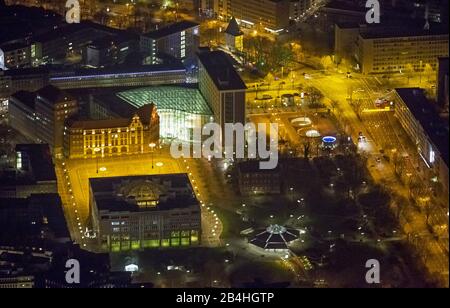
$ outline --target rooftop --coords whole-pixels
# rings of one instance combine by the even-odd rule
[[[11,95],[11,99],[14,99],[19,101],[25,105],[32,110],[34,110],[35,106],[35,102],[36,94],[32,92],[24,91],[19,91]]]
[[[398,95],[406,105],[415,118],[421,125],[426,133],[437,148],[448,167],[449,157],[449,125],[448,121],[444,121],[439,115],[432,104],[426,97],[423,89],[417,88],[397,88],[396,91]]]
[[[449,30],[440,26],[431,26],[430,30],[424,30],[423,28],[411,27],[402,27],[398,27],[387,29],[383,29],[383,31],[364,31],[359,34],[364,39],[392,38],[405,37],[411,37],[432,36],[447,36],[448,39]]]
[[[239,25],[234,17],[232,17],[230,21],[226,30],[225,29],[225,33],[235,36],[239,36],[243,35],[243,33],[240,29]]]
[[[74,98],[68,93],[54,86],[50,85],[49,85],[42,88],[36,92],[37,95],[47,100],[52,103],[55,103],[63,101],[74,100]]]
[[[187,174],[165,174],[163,175],[155,175],[133,176],[102,178],[93,178],[89,179],[90,186],[94,195],[95,202],[99,211],[120,212],[127,211],[134,212],[161,211],[194,207],[199,208],[199,202],[195,196]],[[142,207],[142,202],[147,203]]]
[[[144,34],[144,36],[154,39],[158,39],[189,29],[194,27],[199,26],[199,24],[194,22],[188,21],[181,21],[162,28],[148,33]]]
[[[222,51],[213,51],[209,52],[204,52],[198,53],[198,57],[208,74],[212,79],[218,89],[222,91],[233,90],[243,90],[247,89],[245,84],[235,69],[233,65],[229,55]]]
[[[21,152],[22,158],[22,168],[29,168],[29,172],[31,172],[33,179],[37,181],[56,181],[56,177],[55,170],[50,149],[47,144],[17,144],[15,148],[16,152]],[[24,155],[25,153],[28,158],[28,161],[23,161]],[[28,163],[27,167],[24,163]]]
[[[249,161],[241,162],[238,164],[239,172],[242,173],[275,173],[279,172],[279,165],[274,169],[260,169],[259,162],[261,161],[257,160],[247,160]]]
[[[206,115],[213,115],[208,105],[198,89],[178,86],[156,86],[154,87],[148,87],[133,89],[118,93],[117,96],[137,108],[138,108],[149,102],[154,103],[160,111],[168,111],[172,110],[183,111],[188,113]]]

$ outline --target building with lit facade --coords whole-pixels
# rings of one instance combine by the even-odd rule
[[[5,70],[13,68],[18,68],[31,66],[31,59],[30,48],[28,45],[21,43],[16,43],[12,44],[4,45],[0,46],[0,69]]]
[[[0,71],[0,99],[6,99],[12,94],[21,90],[28,91],[35,91],[50,84],[62,89],[108,88],[121,86],[126,87],[131,87],[173,84],[183,84],[187,82],[186,70],[183,65],[178,64],[164,65],[120,66],[113,67],[84,69],[60,69],[39,68],[13,69],[5,71]]]
[[[199,141],[194,139],[193,128],[202,128],[205,124],[213,121],[213,114],[208,104],[197,88],[189,87],[160,86],[156,87],[148,87],[129,90],[117,93],[119,98],[135,108],[140,108],[144,102],[154,102],[158,109],[158,113],[160,117],[160,137],[164,139],[177,139],[183,141]]]
[[[231,51],[236,52],[243,52],[243,47],[244,49],[243,43],[244,33],[241,31],[239,26],[235,18],[233,17],[230,21],[225,31],[225,41],[226,45]]]
[[[85,64],[89,67],[94,67],[96,68],[123,64],[129,55],[135,55],[139,51],[138,44],[138,36],[134,37],[133,35],[109,35],[94,41],[88,45],[84,56]]]
[[[379,24],[369,25],[364,23],[348,22],[340,22],[335,25],[335,61],[339,63],[343,59],[348,60],[353,66],[359,68],[363,74],[383,74],[404,72],[411,67],[417,72],[424,70],[425,66],[429,65],[435,70],[438,65],[438,58],[448,56],[448,30],[445,29],[438,25],[432,25],[429,30],[425,30],[417,25],[408,21],[391,21]]]
[[[156,64],[161,62],[161,58],[168,57],[186,62],[194,60],[199,46],[200,39],[199,24],[189,21],[181,21],[148,33],[141,35],[140,44],[140,48],[146,59],[146,64]]]
[[[89,182],[89,200],[94,230],[97,234],[99,244],[103,250],[113,252],[151,248],[170,247],[183,247],[200,244],[201,234],[201,213],[200,204],[195,195],[187,174],[173,174],[169,175],[157,175],[102,178],[91,178]]]
[[[440,195],[448,197],[449,187],[449,171],[448,167],[449,157],[449,131],[448,120],[446,121],[440,117],[432,104],[427,99],[422,89],[418,88],[402,88],[395,90],[395,115],[410,139],[417,148],[417,153],[418,157],[413,157],[419,164],[419,169],[428,181],[427,185],[434,183],[439,183],[442,187],[443,191]]]
[[[206,51],[198,54],[199,62],[199,88],[201,93],[213,112],[215,121],[220,124],[223,132],[226,123],[246,123],[245,100],[247,87],[235,69],[228,55],[222,51],[214,51],[210,52]]]
[[[356,44],[356,60],[363,74],[376,74],[405,72],[411,66],[416,71],[422,71],[428,63],[435,70],[437,67],[439,57],[448,57],[449,51],[449,39],[448,30],[429,31],[423,30],[404,29],[401,31],[390,31],[383,33],[364,32],[359,34]]]
[[[288,27],[289,23],[289,17],[290,7],[289,0],[248,0],[244,1],[240,0],[218,0],[208,1],[203,0],[200,4],[202,11],[209,15],[213,12],[213,16],[221,20],[227,21],[234,16],[238,21],[242,27],[251,28],[260,27],[266,31],[273,33],[280,33]]]
[[[79,120],[69,119],[66,123],[64,144],[65,156],[71,158],[83,158],[100,157],[120,155],[146,153],[151,151],[149,144],[158,144],[159,140],[159,129],[160,119],[154,104],[146,104],[136,110],[131,118],[119,118],[99,120]]]

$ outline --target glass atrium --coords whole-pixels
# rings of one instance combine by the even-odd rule
[[[177,139],[184,141],[193,141],[193,127],[201,127],[205,124],[213,121],[213,115],[210,108],[198,89],[194,88],[171,86],[154,86],[124,91],[117,94],[117,96],[132,105],[138,108],[147,103],[154,103],[157,107],[160,118],[160,138]]]

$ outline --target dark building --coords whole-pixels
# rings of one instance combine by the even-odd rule
[[[71,241],[62,206],[61,200],[58,194],[34,194],[25,199],[0,199],[0,242],[2,246],[35,247],[39,247],[44,248],[55,243],[65,243]]]
[[[31,141],[37,141],[36,126],[35,104],[36,94],[33,92],[24,91],[20,91],[13,94],[9,99],[8,103],[8,107],[9,125],[14,129],[19,132],[26,137]]]
[[[49,144],[55,157],[62,157],[63,152],[64,132],[64,124],[67,119],[78,112],[78,104],[76,99],[68,93],[56,87],[49,85],[37,91],[36,96],[35,111],[36,109],[36,133],[38,142]]]
[[[259,165],[259,161],[255,160],[251,160],[239,163],[238,168],[238,175],[239,187],[241,195],[268,194],[280,194],[281,190],[281,182],[279,166],[274,169],[267,170],[265,169],[260,169]]]
[[[139,52],[138,43],[138,36],[120,34],[122,35],[106,36],[94,41],[86,47],[85,60],[86,65],[97,68],[100,67],[110,66],[122,64],[127,60],[129,55],[139,56],[135,53]]]
[[[2,198],[27,198],[33,194],[52,193],[57,193],[57,180],[49,146],[46,144],[18,144],[16,147],[16,153],[15,170],[11,171],[6,171],[1,175],[0,194]]]
[[[187,21],[181,21],[160,29],[141,35],[140,44],[140,48],[146,59],[146,63],[151,64],[160,63],[162,58],[169,57],[182,61],[187,64],[195,60],[195,55],[198,49],[200,40],[199,25],[198,23]]]
[[[180,247],[200,244],[201,231],[201,213],[200,204],[195,195],[187,174],[173,174],[169,175],[134,176],[105,178],[90,178],[89,195],[93,226],[102,249],[113,252],[129,250],[136,250],[148,248],[171,247]]]
[[[449,112],[449,57],[445,58],[439,58],[438,62],[437,77],[437,101],[440,108],[445,112]]]

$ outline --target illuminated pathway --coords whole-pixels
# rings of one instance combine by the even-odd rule
[[[90,216],[89,201],[89,186],[88,182],[89,178],[104,177],[130,176],[160,174],[188,173],[191,183],[202,206],[202,228],[203,234],[202,245],[210,247],[214,247],[219,245],[220,241],[219,239],[222,231],[222,224],[214,211],[205,205],[207,198],[202,193],[202,189],[203,185],[197,180],[199,174],[189,171],[190,167],[180,159],[176,160],[172,158],[166,148],[160,151],[156,151],[153,157],[153,169],[151,154],[132,155],[98,158],[98,173],[97,171],[97,159],[75,159],[62,161],[56,164],[56,170],[58,178],[59,187],[58,188],[62,198],[66,217],[73,240],[87,249],[95,250],[94,246],[90,244],[86,232],[90,224],[89,220]]]

